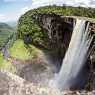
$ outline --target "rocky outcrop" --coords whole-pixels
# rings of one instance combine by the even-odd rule
[[[41,85],[28,82],[25,80],[19,77],[18,76],[6,71],[0,70],[0,95],[94,95],[95,93],[95,91],[90,92],[82,91],[65,91],[61,92],[57,89],[51,88],[47,86],[41,86]]]

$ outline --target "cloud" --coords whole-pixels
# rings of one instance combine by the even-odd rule
[[[31,7],[26,6],[17,11],[4,13],[0,14],[0,22],[6,22],[13,21],[17,21],[21,15],[28,11],[30,8]]]
[[[14,13],[16,12],[13,13],[9,12],[11,13],[1,14],[0,15],[0,22],[6,22],[13,21],[17,21],[20,15],[21,14]]]
[[[4,0],[4,2],[14,2],[18,0],[16,0]]]
[[[5,19],[5,15],[4,14],[0,14],[0,21],[2,21],[2,23]]]
[[[51,5],[55,4],[60,5],[62,5],[63,0],[32,0],[32,3],[31,8],[36,8],[42,6]]]
[[[20,13],[23,14],[32,8],[28,7],[30,6],[26,6],[22,8],[21,7]]]
[[[95,0],[91,0],[90,3],[91,5],[95,5]]]
[[[19,2],[21,1],[26,2],[30,0],[28,0],[2,0],[5,2]]]
[[[88,7],[92,7],[95,6],[95,0],[32,0],[33,2],[32,7],[33,5],[33,9],[34,8],[41,6],[50,5],[56,4],[57,5],[61,5],[65,4],[73,6],[79,6]],[[91,3],[92,3],[92,4],[91,5]],[[93,5],[94,6],[92,6],[92,5]]]
[[[10,12],[3,14],[1,12],[0,17],[0,21],[6,22],[9,21],[14,21],[18,20],[19,17],[26,12],[31,9],[36,8],[41,6],[52,5],[56,4],[57,5],[63,5],[64,4],[74,6],[80,6],[87,7],[91,7],[95,8],[95,0],[31,0],[32,1],[32,4],[28,5],[25,6],[20,9],[13,12],[10,11]],[[28,1],[26,2],[31,1],[29,0],[5,0],[3,1],[10,2],[16,2],[19,1],[17,2],[22,1]]]

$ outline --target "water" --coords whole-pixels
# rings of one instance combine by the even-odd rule
[[[76,89],[82,88],[85,84],[85,82],[87,78],[87,70],[85,69],[84,68],[87,58],[87,54],[90,44],[92,40],[91,36],[89,36],[88,28],[89,24],[87,26],[85,30],[86,21],[85,20],[81,20],[77,19],[76,24],[73,31],[71,40],[69,46],[69,47],[63,60],[63,64],[59,73],[55,78],[55,82],[54,80],[52,85],[57,87],[58,88],[64,90],[62,89],[66,90],[71,88]]]

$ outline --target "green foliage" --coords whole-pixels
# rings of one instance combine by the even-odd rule
[[[0,23],[0,29],[12,29],[8,24],[4,23]]]
[[[12,33],[10,32],[0,32],[0,47],[2,48],[5,44],[7,40]]]
[[[53,5],[55,6],[48,6],[42,7],[35,9],[31,10],[27,12],[23,15],[20,17],[18,24],[18,34],[19,38],[23,38],[24,35],[27,34],[31,35],[31,38],[35,44],[35,42],[42,43],[46,42],[44,43],[46,43],[47,39],[46,36],[47,38],[46,34],[43,33],[45,32],[42,32],[41,28],[36,24],[32,17],[32,15],[39,13],[54,13],[59,15],[70,16],[83,16],[93,18],[95,18],[95,9],[88,8],[78,7],[71,7],[61,6],[57,6]]]
[[[13,39],[13,36],[16,40],[16,34],[15,30],[8,25],[4,23],[0,23],[0,49],[5,46],[5,43],[6,45],[9,41]],[[12,42],[13,41],[11,41],[11,42]]]
[[[25,49],[24,42],[22,40],[18,40],[14,42],[13,46],[9,49],[10,53],[11,56],[16,58],[24,60],[22,59],[29,59],[30,58],[30,54],[26,48]]]
[[[32,58],[37,57],[37,56],[41,51],[33,46],[31,45],[30,44],[28,48],[27,48],[23,41],[24,40],[19,39],[15,41],[13,45],[9,50],[10,51],[10,55],[15,58],[22,60],[28,60]]]
[[[2,47],[3,49],[6,44],[8,48],[9,47],[13,44],[13,43],[16,38],[16,34],[15,30],[8,25],[4,23],[0,23],[0,49],[1,51]],[[4,58],[2,53],[0,52],[0,69],[4,69],[8,70],[12,72],[15,72],[16,70],[12,63],[9,61],[5,59]]]
[[[16,69],[10,61],[4,59],[3,55],[0,51],[0,69],[4,69],[10,71],[14,73],[16,70]]]
[[[29,34],[30,35],[33,42],[35,43],[37,41],[42,40],[40,39],[45,37],[44,36],[42,32],[41,33],[41,28],[36,24],[34,24],[34,22],[32,18],[33,13],[32,15],[29,11],[29,13],[26,14],[28,15],[24,15],[20,18],[22,19],[19,19],[18,26],[18,30],[19,34],[18,32],[19,38],[23,38],[24,35]]]

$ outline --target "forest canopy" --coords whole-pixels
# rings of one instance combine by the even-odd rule
[[[37,22],[36,24],[33,18],[33,15],[36,14],[42,13],[40,14],[49,13],[53,13],[58,15],[71,16],[80,16],[84,17],[95,18],[95,9],[89,8],[79,7],[63,6],[58,6],[54,5],[52,6],[48,6],[42,7],[35,9],[33,9],[27,12],[23,15],[21,16],[18,22],[18,37],[20,38],[24,38],[25,35],[29,35],[32,40],[32,43],[43,43],[47,41],[46,34],[44,34],[39,26],[38,24],[37,26]]]

